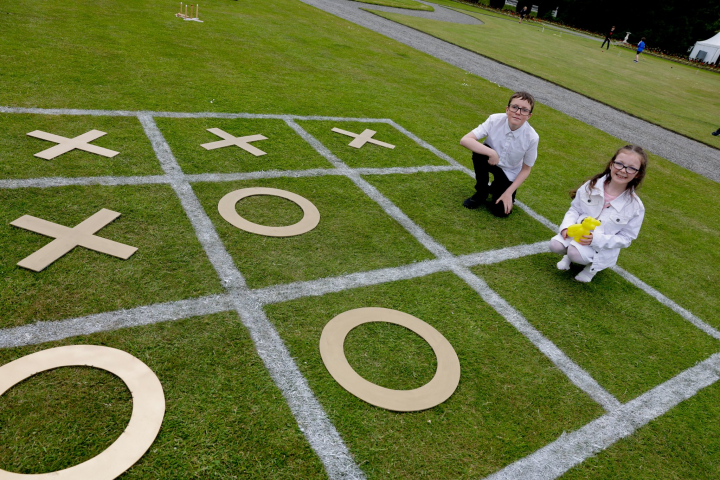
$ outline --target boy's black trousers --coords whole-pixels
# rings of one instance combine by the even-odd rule
[[[488,195],[491,195],[491,202],[488,206],[490,210],[495,216],[502,217],[506,217],[510,214],[505,213],[504,205],[502,201],[496,204],[497,199],[510,187],[512,183],[507,177],[502,169],[497,165],[491,165],[487,162],[490,157],[473,152],[472,158],[476,177],[476,184],[475,186],[476,194],[472,197],[481,202],[487,200]],[[493,181],[491,185],[488,185],[489,179],[489,174],[493,174]],[[514,204],[516,192],[513,192],[512,199]]]

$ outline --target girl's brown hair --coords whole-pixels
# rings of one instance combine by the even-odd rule
[[[604,171],[592,177],[588,186],[588,192],[590,192],[595,186],[598,180],[606,176],[605,184],[609,183],[611,178],[610,174],[613,167],[612,166],[618,155],[622,152],[628,152],[636,154],[640,158],[641,164],[639,170],[631,181],[627,183],[626,190],[630,189],[630,195],[634,194],[635,190],[639,189],[645,176],[648,160],[647,154],[640,146],[632,145],[627,145],[615,151],[616,152],[605,167]],[[570,192],[570,197],[574,199],[578,189],[575,189]]]

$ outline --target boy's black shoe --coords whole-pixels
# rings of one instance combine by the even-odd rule
[[[475,197],[476,196],[471,196],[473,197],[468,198],[463,202],[463,206],[466,208],[471,209],[475,209],[479,208],[482,204],[483,202]]]
[[[714,136],[720,136],[720,128],[711,134]]]

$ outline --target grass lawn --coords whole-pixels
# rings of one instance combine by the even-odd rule
[[[392,7],[409,9],[413,10],[434,11],[434,8],[428,5],[412,0],[357,0],[363,3]]]
[[[55,320],[144,305],[220,293],[223,289],[173,191],[169,186],[77,186],[57,188],[0,190],[0,251],[0,277],[4,284],[0,292],[0,327],[5,328],[45,320]],[[137,251],[127,261],[83,248],[77,247],[39,273],[17,267],[16,263],[52,241],[49,237],[11,226],[10,222],[26,214],[72,228],[103,208],[119,212],[121,216],[97,232],[98,236],[136,247]]]
[[[719,125],[716,118],[703,112],[720,110],[720,101],[715,93],[720,89],[720,75],[650,56],[641,56],[640,64],[633,63],[635,52],[625,48],[612,47],[609,51],[600,50],[598,41],[569,34],[562,35],[557,30],[536,28],[473,12],[471,7],[462,11],[483,20],[484,25],[462,25],[384,12],[374,12],[381,16],[414,28],[560,85],[634,115],[720,149],[720,138],[710,135]],[[456,7],[461,4],[447,2]]]
[[[163,173],[147,138],[137,118],[119,117],[109,117],[32,115],[0,114],[0,178],[75,177],[118,175],[126,176],[137,175],[154,175]],[[90,143],[119,152],[116,156],[109,158],[79,150],[74,150],[50,160],[43,160],[33,155],[58,144],[25,135],[37,129],[69,138],[75,137],[94,129],[108,133]]]
[[[212,1],[204,5],[203,24],[175,19],[173,5],[138,0],[55,2],[19,0],[0,7],[1,106],[188,112],[240,112],[356,118],[357,122],[299,121],[301,125],[350,167],[401,167],[445,164],[389,125],[361,120],[389,118],[468,167],[471,157],[458,140],[492,113],[503,111],[511,92],[405,46],[293,0]],[[451,273],[439,274],[276,304],[264,309],[361,469],[371,478],[479,478],[525,456],[604,412],[462,281]],[[167,185],[0,189],[0,329],[224,292],[173,189]],[[93,343],[124,349],[147,363],[161,379],[169,403],[161,432],[153,447],[124,478],[321,478],[326,475],[262,364],[236,314],[227,313],[0,351],[0,364],[58,344]],[[433,256],[345,176],[192,183],[193,190],[249,287],[256,288],[411,264]],[[630,399],[718,350],[715,342],[610,271],[602,272],[585,288],[554,269],[551,255],[535,256],[474,269],[532,323],[622,401]],[[318,341],[324,323],[345,310],[367,306],[396,307],[435,326],[457,350],[463,370],[459,388],[447,402],[425,412],[400,414],[378,409],[356,399],[334,382],[319,359]],[[720,251],[720,185],[653,155],[641,196],[648,212],[639,239],[619,257],[621,266],[715,327],[720,328]],[[15,387],[0,398],[0,468],[35,473],[73,465],[98,453],[119,434],[129,415],[127,390],[116,378],[90,369],[76,368],[44,373]],[[0,179],[110,175],[150,175],[163,173],[136,118],[0,114]],[[504,222],[459,205],[472,191],[473,179],[456,171],[363,177],[455,255],[547,240],[554,234],[519,209]],[[160,118],[156,122],[185,173],[224,173],[333,167],[281,120]],[[517,199],[557,224],[570,203],[567,192],[601,169],[622,141],[539,104],[530,122],[540,135],[540,156]],[[410,388],[426,382],[436,365],[431,351],[414,334],[391,325],[368,325],[351,332],[345,347],[351,363],[365,378],[391,388]],[[217,201],[232,190],[260,186],[281,188],[302,195],[317,206],[322,217],[317,229],[296,238],[266,238],[235,229],[217,214]],[[103,207],[123,214],[97,234],[140,248],[127,262],[78,247],[39,274],[15,267],[18,261],[49,242],[49,238],[8,225],[24,213],[72,227]],[[667,452],[687,451],[684,478],[704,475],[702,456],[717,464],[720,457],[703,430],[718,433],[714,423],[697,420],[702,407],[687,403],[668,414],[697,441],[685,445],[683,436],[650,433],[664,418],[639,431],[637,449],[652,448],[652,438],[664,439]],[[122,152],[113,160],[75,151],[48,162],[31,156],[51,144],[24,135],[35,128],[73,137],[93,128],[109,132],[94,143]],[[252,222],[279,226],[297,222],[302,211],[293,203],[273,197],[250,197],[238,203],[237,212]],[[256,158],[235,147],[207,152],[198,145],[220,139],[205,130],[215,127],[237,136],[263,134],[269,139],[253,143],[268,154]],[[587,51],[601,68],[617,69],[613,54],[599,53],[591,41],[546,33],[542,40],[557,43],[556,53]],[[370,144],[359,150],[348,147],[351,138],[329,131],[334,126],[351,131],[376,130],[375,138],[398,145],[393,151]],[[513,25],[484,15],[485,29],[500,38]],[[652,97],[680,119],[687,115],[660,92],[683,90],[667,87]],[[541,31],[530,26],[516,35],[540,46]],[[661,461],[647,464],[657,479],[667,474]],[[596,468],[625,442],[588,463]],[[652,72],[660,63],[647,57],[639,66]],[[587,320],[587,311],[605,313],[605,318]],[[506,57],[513,44],[494,45]],[[527,54],[519,43],[512,58]],[[628,100],[640,102],[644,89]],[[454,24],[448,33],[466,32]]]
[[[162,383],[166,402],[166,412],[160,433],[147,453],[121,478],[126,479],[168,478],[226,478],[319,479],[326,478],[321,464],[305,440],[280,393],[273,383],[255,351],[247,332],[235,314],[227,313],[76,338],[30,347],[0,350],[0,363],[4,364],[33,352],[57,346],[80,344],[102,345],[123,350],[137,357],[152,369]],[[126,426],[132,407],[131,395],[120,379],[103,370],[81,367],[74,367],[47,371],[20,383],[3,396],[0,408],[0,468],[18,473],[37,474],[67,468],[97,455],[113,442]]]
[[[354,290],[270,306],[268,313],[313,389],[356,458],[371,479],[396,478],[400,479],[475,478],[483,477],[601,414],[602,410],[558,372],[547,360],[461,280],[448,272],[418,279]],[[458,389],[445,403],[425,411],[400,414],[371,406],[350,394],[334,381],[322,363],[317,345],[323,327],[334,316],[348,310],[367,306],[390,308],[409,313],[432,325],[453,345],[461,364],[462,374]],[[393,324],[362,325],[352,331],[345,343],[346,357],[357,372],[369,380],[387,388],[414,388],[428,381],[434,373],[434,355],[428,345],[412,332]]]
[[[330,176],[315,178],[289,178],[242,182],[212,183],[196,183],[193,187],[249,286],[256,288],[277,284],[308,280],[406,264],[431,258],[430,254],[398,224],[391,219],[347,178]],[[249,187],[268,187],[291,191],[311,201],[320,211],[321,219],[318,227],[305,234],[288,238],[267,237],[242,231],[225,221],[217,212],[217,204],[222,197],[231,191]],[[277,197],[255,196],[238,201],[236,209],[241,216],[254,223],[271,226],[291,225],[302,219],[302,210],[292,202]]]
[[[183,171],[188,174],[211,173],[225,173],[267,170],[297,170],[315,168],[331,168],[332,165],[299,136],[282,120],[268,119],[219,119],[209,118],[191,119],[159,118],[157,122]],[[223,139],[206,130],[210,128],[218,128],[236,137],[240,137],[261,134],[268,139],[249,143],[253,146],[265,152],[265,155],[256,156],[238,147],[207,150],[200,145],[222,140]],[[293,151],[292,155],[286,154]]]

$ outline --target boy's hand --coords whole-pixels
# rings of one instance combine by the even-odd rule
[[[498,164],[499,162],[499,157],[496,151],[495,150],[491,150],[491,152],[488,156],[488,164],[493,166]]]
[[[567,239],[567,229],[563,229],[560,233],[563,239]]]
[[[510,213],[512,211],[513,205],[512,194],[511,194],[506,191],[506,192],[501,195],[495,203],[497,204],[498,202],[503,201],[504,209],[506,215]]]
[[[588,246],[591,245],[593,237],[593,233],[589,231],[588,235],[584,235],[580,240],[578,243]]]

